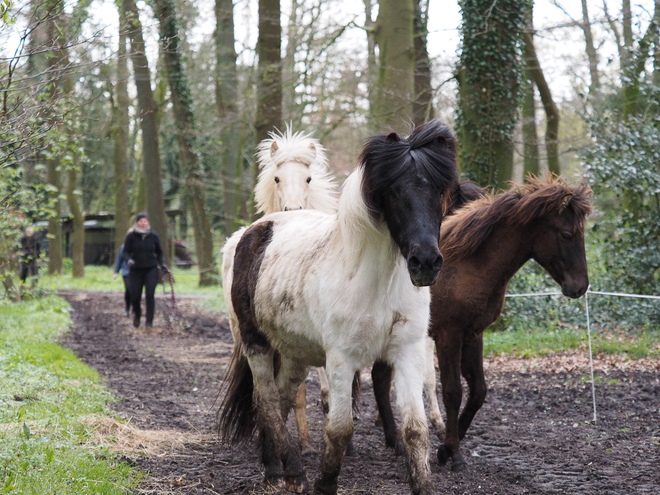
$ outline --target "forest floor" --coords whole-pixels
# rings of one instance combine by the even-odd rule
[[[435,454],[440,441],[432,434],[431,469],[437,493],[466,494],[660,494],[660,359],[631,361],[622,356],[597,357],[595,361],[598,422],[594,423],[587,357],[571,353],[540,358],[526,359],[500,356],[485,362],[489,394],[461,446],[469,467],[463,473],[454,473],[446,466],[439,466]],[[148,475],[141,482],[139,494],[255,494],[278,493],[264,487],[255,441],[241,447],[222,446],[214,429],[219,387],[231,355],[232,340],[225,315],[203,310],[190,298],[180,300],[181,318],[168,327],[163,317],[163,300],[158,298],[155,329],[133,329],[130,318],[123,316],[122,295],[67,291],[62,294],[72,304],[74,327],[63,343],[104,376],[119,400],[111,406],[119,419],[93,425],[98,441],[107,444]],[[339,481],[340,494],[410,494],[403,460],[385,447],[382,431],[374,426],[375,408],[369,373],[363,373],[360,416],[355,423],[354,441],[360,456],[345,459]],[[322,416],[317,375],[312,371],[308,380],[308,415],[312,439],[318,451],[322,450]],[[319,455],[305,458],[305,466],[311,483],[319,473]],[[295,436],[295,426],[289,417],[290,429]]]

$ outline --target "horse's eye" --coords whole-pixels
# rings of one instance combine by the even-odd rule
[[[279,183],[280,181],[281,180],[277,177],[274,178],[275,183]]]
[[[562,238],[567,240],[571,240],[573,236],[569,233],[564,232],[564,233],[561,234]]]
[[[310,177],[308,177],[306,181],[308,184],[311,182],[312,178]]]

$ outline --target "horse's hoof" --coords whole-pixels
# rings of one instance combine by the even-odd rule
[[[466,470],[467,466],[467,465],[463,458],[459,453],[452,461],[451,470],[454,472],[462,472]]]
[[[395,451],[395,456],[399,457],[403,455],[405,451],[404,448],[402,441],[399,438],[396,442],[394,449]]]
[[[352,441],[350,441],[346,449],[345,454],[346,457],[355,458],[359,457],[359,455]]]
[[[271,476],[265,476],[264,482],[266,486],[281,490],[286,488],[286,484],[283,475],[273,475]]]
[[[437,452],[437,458],[440,465],[441,466],[445,465],[450,458],[451,457],[449,453],[447,448],[443,445],[440,445]]]
[[[300,445],[301,455],[304,457],[310,457],[314,456],[318,454],[317,450],[313,447],[311,443],[307,442],[305,444]]]
[[[285,478],[285,484],[284,488],[288,491],[294,493],[300,494],[308,492],[309,483],[305,474],[299,476],[293,477],[293,476]]]
[[[313,495],[337,495],[338,488],[336,483],[333,485],[326,485],[321,482],[321,479],[318,479],[315,483],[314,488]]]

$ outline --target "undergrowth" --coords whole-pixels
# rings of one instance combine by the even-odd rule
[[[89,416],[109,414],[106,403],[113,400],[112,396],[100,383],[98,374],[82,362],[69,350],[57,345],[57,341],[70,326],[69,305],[60,297],[51,296],[14,304],[0,302],[0,446],[0,493],[33,494],[128,494],[135,486],[140,474],[104,449],[96,447],[90,442]]]

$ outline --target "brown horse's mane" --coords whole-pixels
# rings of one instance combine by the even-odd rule
[[[496,225],[504,221],[507,225],[523,226],[549,214],[559,214],[566,210],[574,212],[576,230],[583,228],[583,219],[592,212],[592,192],[588,185],[571,186],[563,178],[550,175],[544,179],[530,176],[527,183],[513,185],[510,190],[498,195],[489,194],[466,205],[444,219],[442,227],[440,245],[442,253],[446,260],[460,259],[475,253],[487,239]]]

